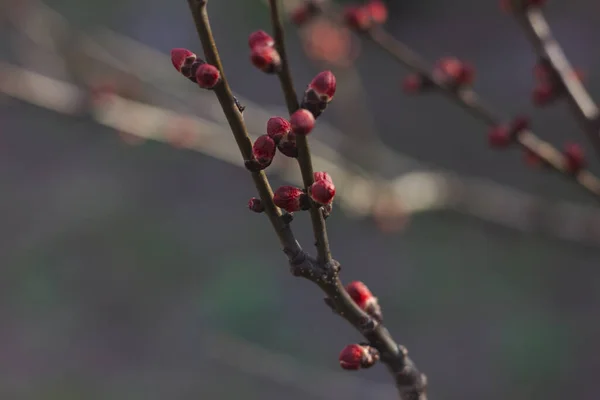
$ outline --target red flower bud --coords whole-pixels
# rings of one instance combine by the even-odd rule
[[[291,213],[303,209],[306,201],[306,194],[300,189],[296,187],[290,186],[282,186],[275,191],[273,199],[276,206],[285,210]]]
[[[522,115],[515,118],[514,119],[511,124],[511,130],[513,134],[517,134],[524,130],[528,130],[530,127],[530,123],[529,118],[523,115]]]
[[[495,148],[504,148],[508,146],[512,143],[512,136],[509,129],[503,126],[499,126],[492,128],[489,132],[488,136],[488,140],[490,147]]]
[[[570,143],[565,146],[564,154],[565,160],[565,166],[568,172],[574,174],[578,173],[581,169],[585,168],[587,163],[585,159],[584,152],[582,148],[578,144]]]
[[[269,47],[273,47],[275,43],[273,38],[269,34],[262,30],[258,30],[250,34],[248,41],[248,46],[249,44],[250,49],[254,49],[256,47],[262,47],[264,46]]]
[[[290,119],[292,130],[295,134],[303,135],[307,135],[313,130],[315,123],[315,118],[313,114],[309,111],[305,109],[300,109],[293,113]]]
[[[180,72],[183,67],[187,65],[187,66],[191,66],[192,62],[196,61],[197,56],[189,50],[182,48],[175,48],[171,50],[171,58],[173,66]]]
[[[354,281],[346,285],[346,290],[357,306],[376,320],[380,322],[383,320],[382,312],[377,299],[363,282],[359,281]]]
[[[332,100],[335,94],[336,90],[336,79],[334,74],[330,71],[324,71],[316,75],[311,82],[308,87],[307,91],[312,90],[316,95],[320,101],[328,103]]]
[[[372,0],[365,6],[373,22],[377,24],[382,24],[386,22],[388,17],[388,12],[387,7],[383,1],[379,0]]]
[[[542,83],[536,87],[533,91],[532,95],[532,99],[533,103],[537,106],[544,106],[550,104],[558,98],[556,89],[553,84],[547,83]]]
[[[339,358],[340,365],[343,369],[350,370],[357,370],[361,368],[368,368],[374,365],[379,359],[379,352],[374,348],[367,345],[352,344],[345,347],[340,353]]]
[[[276,146],[275,142],[272,138],[267,135],[260,135],[254,143],[252,149],[253,155],[260,165],[264,167],[270,165],[275,155],[276,151]]]
[[[366,304],[374,298],[373,294],[363,282],[359,281],[353,281],[346,285],[346,290],[350,296],[358,306],[360,308],[364,310]]]
[[[290,122],[285,119],[281,117],[271,117],[267,123],[267,133],[277,144],[286,136],[291,132],[291,126]]]
[[[421,92],[425,89],[426,85],[426,81],[421,75],[417,74],[412,74],[404,78],[402,85],[404,92],[408,94],[415,94]]]
[[[313,174],[315,183],[316,182],[322,180],[324,180],[333,183],[331,176],[326,172],[314,172]]]
[[[258,198],[252,197],[248,202],[248,208],[252,211],[258,213],[263,213],[265,209],[263,204],[261,200]]]
[[[219,83],[220,79],[220,73],[218,69],[214,66],[210,64],[204,63],[197,68],[195,75],[196,80],[198,84],[201,88],[207,89],[211,89],[215,87]]]
[[[453,57],[441,58],[438,62],[437,62],[433,72],[434,76],[441,80],[448,81],[448,83],[459,86],[468,85],[472,83],[474,79],[474,69],[469,65]]]
[[[256,46],[252,49],[250,58],[253,65],[262,71],[270,74],[274,73],[278,71],[281,65],[281,61],[279,53],[271,46]]]
[[[349,6],[344,9],[344,20],[347,25],[351,28],[360,31],[365,31],[371,28],[373,20],[369,11],[366,7],[356,6]]]
[[[317,203],[322,205],[329,204],[332,202],[336,192],[335,187],[332,181],[323,179],[315,181],[309,188],[310,197]]]

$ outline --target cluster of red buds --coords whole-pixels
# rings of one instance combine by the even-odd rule
[[[525,11],[530,8],[535,7],[540,7],[545,6],[546,0],[500,0],[500,4],[501,8],[504,12],[512,13],[518,11]]]
[[[250,34],[248,41],[248,44],[251,50],[250,58],[253,65],[265,73],[272,74],[276,73],[280,70],[281,64],[281,59],[279,54],[275,48],[275,41],[269,34],[262,30],[258,30]]]
[[[363,5],[355,5],[347,6],[344,11],[344,20],[347,26],[356,31],[367,31],[378,25],[380,25],[386,22],[388,17],[388,12],[387,7],[382,0],[371,0]]]
[[[283,186],[278,188],[274,194],[274,201],[275,205],[290,213],[301,210],[307,210],[311,207],[309,199],[323,207],[327,216],[331,211],[331,205],[335,196],[336,191],[335,186],[329,174],[325,172],[314,172],[314,183],[308,189],[308,193],[302,189],[292,186]]]
[[[271,117],[267,123],[267,135],[272,138],[280,152],[286,156],[294,158],[298,157],[298,151],[296,141],[296,133],[292,131],[292,126],[290,122],[284,118],[280,117]]]
[[[290,18],[293,23],[299,26],[303,25],[322,12],[322,6],[323,0],[305,0],[302,4],[292,11]]]
[[[353,281],[346,286],[346,290],[358,307],[368,314],[372,318],[381,323],[383,319],[382,311],[377,298],[375,297],[364,283],[360,281]]]
[[[406,94],[415,94],[423,92],[434,87],[434,80],[442,84],[447,85],[456,90],[463,87],[469,86],[473,83],[475,76],[475,71],[472,65],[452,57],[446,57],[437,61],[432,71],[431,77],[421,74],[412,74],[407,76],[403,82],[403,89]]]
[[[336,92],[336,79],[334,74],[330,71],[323,71],[315,76],[306,89],[304,93],[301,108],[310,111],[315,118],[318,118],[326,108],[329,102],[331,102]]]
[[[542,59],[536,65],[534,69],[534,76],[536,80],[536,86],[532,93],[532,102],[537,106],[545,106],[551,104],[564,94],[564,87],[548,60]],[[577,80],[584,80],[583,72],[579,70],[575,70],[574,73]]]
[[[513,119],[511,123],[507,125],[501,125],[491,128],[488,134],[488,142],[491,148],[506,148],[514,142],[519,133],[530,128],[529,118],[522,116],[520,116]]]
[[[176,48],[171,50],[171,58],[173,65],[180,73],[191,81],[198,84],[201,88],[208,89],[212,89],[220,82],[221,78],[219,70],[214,66],[197,57],[194,53],[189,50],[182,48]]]
[[[379,352],[375,348],[365,344],[352,344],[345,347],[341,352],[339,356],[339,362],[341,367],[346,370],[357,370],[363,368],[363,369],[372,367],[379,359]]]

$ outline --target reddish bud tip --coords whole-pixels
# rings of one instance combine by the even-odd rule
[[[343,369],[350,370],[357,370],[361,368],[368,368],[374,365],[379,359],[379,354],[377,350],[372,347],[366,345],[352,344],[345,347],[340,353],[339,358],[340,365]]]
[[[420,75],[416,74],[411,74],[404,78],[402,85],[403,91],[408,94],[416,94],[420,92],[424,89],[424,80]]]
[[[277,144],[286,136],[291,132],[291,126],[290,122],[285,119],[281,117],[271,117],[267,123],[267,133]]]
[[[220,73],[218,69],[214,66],[210,64],[204,63],[197,68],[195,75],[196,80],[198,84],[201,88],[207,89],[211,89],[215,87],[219,83],[220,79]]]
[[[353,281],[346,285],[346,290],[355,303],[357,304],[359,308],[364,309],[366,305],[370,300],[374,298],[373,294],[363,282],[359,281]]]
[[[313,173],[314,181],[316,182],[322,180],[328,181],[333,183],[333,181],[330,175],[326,172],[315,172]]]
[[[275,191],[273,199],[276,206],[288,212],[294,212],[302,209],[305,201],[306,196],[304,192],[300,189],[296,187],[290,186],[282,186]]]
[[[264,167],[268,166],[272,161],[275,155],[276,151],[276,146],[275,142],[272,138],[267,135],[260,135],[254,143],[252,149],[253,155],[260,165]]]
[[[269,34],[262,30],[258,30],[250,34],[248,41],[248,44],[251,50],[252,49],[258,46],[261,47],[265,46],[270,47],[274,47],[274,40]]]
[[[273,47],[269,46],[257,46],[252,49],[250,58],[253,65],[262,71],[269,74],[277,72],[281,64],[281,60],[279,54]]]
[[[335,94],[336,90],[336,79],[334,74],[330,71],[323,71],[314,77],[309,86],[307,90],[311,90],[315,92],[320,101],[328,103],[332,100]]]
[[[366,7],[356,6],[349,6],[344,9],[344,20],[347,25],[352,29],[360,31],[365,31],[371,28],[372,24],[371,16],[369,11]]]
[[[387,7],[383,1],[379,0],[372,0],[365,6],[373,22],[377,24],[382,24],[386,22],[388,17],[388,11]]]
[[[511,124],[511,131],[512,131],[514,135],[524,130],[526,130],[530,128],[530,122],[529,118],[523,115],[521,115],[514,118]]]
[[[548,83],[542,83],[535,88],[532,93],[532,100],[535,106],[544,106],[549,104],[553,102],[557,97],[555,88],[552,84]]]
[[[439,60],[435,66],[434,73],[439,79],[445,80],[452,84],[461,86],[472,84],[475,74],[474,68],[468,64],[464,63],[457,59],[452,57],[447,57]]]
[[[248,202],[248,208],[252,211],[258,213],[263,213],[265,209],[263,204],[261,200],[258,198],[252,197]]]
[[[574,174],[578,173],[581,169],[585,168],[587,163],[585,159],[584,152],[581,146],[575,143],[570,143],[566,145],[564,150],[565,164],[566,169],[571,173]]]
[[[512,137],[509,130],[506,127],[500,126],[492,128],[489,132],[488,137],[488,142],[491,148],[504,148],[508,146],[512,143]]]
[[[317,203],[323,205],[330,204],[335,196],[336,191],[333,182],[330,180],[321,179],[316,181],[311,185],[309,189],[310,197]]]
[[[180,72],[182,68],[186,65],[190,65],[196,60],[197,56],[189,50],[182,48],[175,48],[171,50],[171,58],[173,66]]]
[[[309,111],[305,109],[300,109],[293,113],[290,119],[292,130],[295,134],[303,135],[307,135],[313,130],[315,123],[315,118],[313,114]]]

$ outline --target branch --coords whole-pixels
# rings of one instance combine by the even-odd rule
[[[286,51],[284,31],[281,18],[281,14],[278,5],[278,0],[269,0],[272,27],[276,47],[281,59],[281,67],[277,74],[280,82],[290,116],[300,108],[296,92],[290,71],[289,62]],[[330,263],[332,260],[324,217],[318,204],[311,202],[310,214],[318,255],[319,262],[324,263]],[[300,167],[304,188],[307,189],[314,183],[313,171],[313,167],[309,145],[306,135],[297,135],[296,138],[298,150],[298,162]]]
[[[263,171],[252,173],[256,186],[268,211],[269,217],[278,235],[290,262],[291,271],[294,276],[303,277],[318,285],[327,295],[326,303],[338,314],[347,320],[366,338],[393,375],[402,400],[426,400],[426,377],[420,373],[408,355],[405,348],[396,344],[385,327],[380,322],[382,318],[367,313],[359,307],[342,284],[339,278],[340,265],[335,261],[318,262],[303,251],[295,240],[289,225],[283,222],[280,211],[274,206],[271,190]],[[206,9],[207,0],[187,0],[208,62],[217,68],[221,74],[221,81],[214,89],[244,158],[248,161],[252,155],[251,145],[244,124],[241,113],[237,107],[226,80],[211,30]],[[372,301],[377,300],[371,296]]]
[[[556,78],[579,122],[600,158],[600,138],[599,111],[597,106],[578,77],[561,47],[553,36],[549,26],[541,10],[536,7],[528,7],[527,9],[519,8],[512,12],[515,18],[524,31],[539,57],[547,62]]]
[[[380,27],[375,27],[365,32],[365,36],[385,51],[396,60],[412,71],[426,78],[433,86],[476,118],[482,121],[491,127],[501,126],[503,119],[487,105],[472,89],[462,88],[458,90],[433,76],[431,69],[421,57]],[[542,140],[529,129],[524,129],[517,134],[516,141],[525,149],[538,157],[556,171],[573,180],[600,200],[600,180],[588,170],[582,169],[575,174],[571,173],[565,156],[549,143]]]
[[[188,0],[189,5],[204,52],[207,62],[215,67],[220,71],[221,81],[214,89],[216,95],[228,122],[244,160],[249,160],[253,159],[252,146],[242,115],[237,106],[226,78],[215,42],[212,33],[206,8],[207,0]],[[305,258],[304,252],[295,238],[288,224],[282,217],[282,211],[274,205],[273,192],[263,170],[251,174],[264,208],[285,252],[288,256],[291,262],[296,263]]]

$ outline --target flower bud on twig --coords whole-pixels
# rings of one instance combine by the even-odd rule
[[[257,162],[261,165],[263,169],[270,165],[275,155],[276,151],[276,146],[275,142],[272,138],[267,135],[260,135],[254,143],[252,149],[253,155]]]
[[[289,121],[284,118],[280,117],[271,117],[267,122],[267,133],[278,145],[281,140],[286,138],[291,131],[291,125]]]
[[[248,202],[248,208],[252,211],[258,213],[263,213],[265,209],[263,204],[261,200],[258,198],[252,197]]]
[[[309,208],[308,199],[306,193],[300,189],[296,187],[292,186],[281,186],[275,191],[273,199],[276,206],[283,209],[288,212],[293,212],[301,210],[305,210]]]
[[[274,47],[275,42],[273,38],[269,34],[262,30],[258,30],[250,34],[248,41],[248,46],[249,44],[250,49],[254,49],[256,47],[261,47],[265,46],[268,47]]]
[[[379,305],[378,300],[363,282],[359,281],[353,281],[346,286],[346,290],[357,305],[360,308],[380,323],[383,320],[381,308]]]
[[[213,89],[220,81],[220,72],[215,66],[205,63],[198,67],[195,73],[195,77],[198,84],[201,88],[208,89]]]
[[[305,109],[299,109],[291,115],[290,121],[292,130],[295,134],[302,135],[307,135],[313,130],[315,123],[315,118],[313,114],[309,111]]]
[[[335,187],[332,181],[330,180],[321,179],[316,181],[310,186],[309,191],[310,196],[312,200],[319,204],[323,205],[330,204],[333,200],[336,192]]]
[[[352,344],[345,347],[340,353],[339,358],[340,365],[343,369],[350,370],[357,370],[363,368],[369,368],[375,364],[379,359],[379,352],[374,348],[368,345]]]

